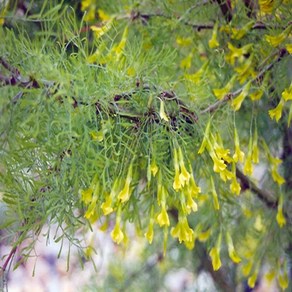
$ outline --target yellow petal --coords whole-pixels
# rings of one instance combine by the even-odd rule
[[[124,234],[121,229],[119,224],[118,221],[115,225],[115,226],[111,233],[111,236],[114,242],[118,243],[117,244],[121,243],[124,238]]]
[[[219,270],[221,266],[220,253],[219,249],[217,247],[213,247],[209,253],[210,256],[212,261],[212,265],[214,270],[215,271]]]

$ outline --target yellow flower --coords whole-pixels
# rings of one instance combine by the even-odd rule
[[[220,209],[219,200],[218,202],[218,197],[215,187],[214,182],[212,176],[210,180],[211,181],[212,195],[213,199],[213,203],[215,210],[219,210]]]
[[[120,220],[121,219],[117,218],[115,226],[111,233],[111,236],[114,242],[117,242],[115,243],[120,244],[124,238],[125,237],[123,232],[120,227]]]
[[[182,60],[180,64],[180,68],[185,69],[189,69],[191,67],[192,57],[193,59],[193,55],[191,52],[189,55]]]
[[[186,79],[196,84],[200,81],[203,75],[206,71],[207,66],[209,62],[207,61],[206,61],[199,70],[192,74],[186,74],[184,75]]]
[[[259,150],[257,145],[258,137],[257,130],[255,130],[254,137],[253,137],[252,154],[252,162],[255,163],[259,163]]]
[[[95,25],[91,26],[90,27],[90,28],[93,32],[96,39],[97,37],[97,39],[101,37],[111,29],[112,25],[112,20],[111,20],[107,22],[102,26],[100,27]]]
[[[273,11],[274,1],[275,0],[259,0],[260,11],[266,13],[271,13]]]
[[[217,39],[218,25],[218,24],[217,22],[214,26],[213,33],[212,31],[212,36],[208,43],[210,48],[212,49],[218,47],[219,45],[219,43]]]
[[[273,180],[278,184],[281,185],[284,183],[285,183],[285,179],[279,174],[276,168],[272,167],[271,172]]]
[[[98,13],[99,17],[102,21],[109,21],[111,18],[111,16],[110,16],[103,11],[102,9],[98,9]]]
[[[220,254],[220,247],[216,246],[212,248],[209,253],[210,256],[212,261],[212,265],[214,270],[215,271],[219,270],[222,264],[221,265]]]
[[[257,74],[256,73],[253,68],[254,61],[252,55],[245,63],[240,66],[234,68],[234,70],[238,73],[238,77],[237,78],[240,84],[243,84],[247,79],[251,78],[255,78]]]
[[[118,196],[118,199],[121,200],[122,203],[124,203],[129,200],[131,193],[130,186],[132,179],[132,172],[133,164],[132,161],[129,167],[126,179],[125,184],[123,188],[120,192]]]
[[[284,100],[285,101],[292,100],[292,85],[291,83],[290,87],[285,89],[282,93],[282,97]]]
[[[280,34],[275,36],[265,35],[265,38],[268,43],[274,47],[276,47],[280,45],[287,37],[288,36],[288,32],[287,29],[285,30],[281,33]]]
[[[173,185],[174,190],[177,192],[182,188],[180,177],[180,175],[178,171],[176,171],[175,174]]]
[[[252,268],[253,263],[251,262],[253,261],[248,261],[247,263],[242,266],[242,272],[245,277],[247,277],[249,275]]]
[[[181,173],[180,173],[179,177],[182,185],[183,186],[186,184],[188,184],[190,179],[190,175],[188,171],[187,171],[185,167],[184,162],[182,151],[180,147],[178,147],[178,161],[180,168]]]
[[[113,52],[115,52],[116,56],[116,58],[117,62],[120,58],[122,54],[126,44],[128,35],[128,26],[126,26],[123,33],[120,43],[115,47],[113,48]]]
[[[254,288],[256,280],[257,280],[258,272],[259,271],[255,271],[248,279],[248,285],[250,288]]]
[[[213,89],[213,92],[216,97],[220,100],[221,99],[228,94],[231,90],[234,84],[236,77],[237,76],[233,76],[225,86],[225,87],[218,89]]]
[[[227,53],[225,57],[226,61],[232,65],[234,65],[236,60],[238,59],[241,63],[244,59],[245,61],[244,55],[246,55],[250,50],[252,48],[252,44],[248,44],[240,48],[238,48],[234,47],[231,43],[228,43],[228,47],[230,51],[231,52]]]
[[[245,98],[248,94],[250,86],[250,82],[248,82],[244,87],[240,94],[234,99],[233,99],[231,104],[234,110],[236,111],[240,109],[241,105]]]
[[[289,280],[287,271],[284,271],[286,272],[280,274],[279,276],[278,274],[278,279],[279,285],[283,290],[287,289],[289,284]]]
[[[204,232],[200,232],[198,235],[198,237],[199,241],[204,242],[208,240],[212,232],[211,228],[210,228]]]
[[[286,44],[286,48],[290,55],[291,53],[292,55],[292,44]]]
[[[197,186],[196,182],[195,181],[191,166],[189,168],[191,169],[190,182],[189,187],[188,185],[188,189],[190,193],[193,198],[196,198],[201,191],[201,188]]]
[[[279,198],[278,205],[278,209],[276,217],[277,222],[281,229],[286,223],[286,220],[284,215],[283,212],[283,194],[281,193]]]
[[[160,226],[160,227],[165,226],[169,226],[170,224],[169,219],[165,206],[162,206],[162,210],[161,211],[158,215],[157,217],[157,221]]]
[[[198,208],[197,203],[193,200],[192,196],[192,192],[190,188],[190,186],[189,186],[183,190],[185,191],[183,192],[187,199],[186,204],[186,210],[188,214],[192,211],[195,212],[199,209]]]
[[[204,137],[201,145],[198,151],[198,154],[202,154],[207,146],[209,141],[209,136],[210,130],[211,120],[209,120],[204,133]]]
[[[103,135],[103,131],[92,131],[89,133],[92,139],[92,140],[100,142],[103,141],[104,137]]]
[[[154,224],[153,220],[151,217],[147,232],[144,235],[147,239],[150,245],[152,243],[154,234],[153,228],[153,224]]]
[[[94,222],[96,221],[98,217],[96,205],[97,203],[98,194],[95,189],[89,205],[86,212],[85,211],[84,217],[90,221],[90,222]]]
[[[186,38],[178,37],[176,38],[176,42],[178,45],[183,47],[188,46],[192,44],[192,38],[190,37]]]
[[[244,36],[245,36],[248,31],[251,30],[252,27],[254,23],[254,21],[250,21],[250,22],[246,24],[246,25],[239,29],[235,28],[231,28],[232,35],[231,36],[232,39],[239,40]]]
[[[87,9],[90,5],[94,4],[95,1],[93,0],[82,0],[81,3],[81,10],[83,11]]]
[[[262,89],[258,89],[260,90],[257,90],[249,94],[250,99],[253,101],[259,100],[262,96],[264,92],[264,90]]]
[[[276,108],[273,109],[268,112],[270,116],[271,119],[275,119],[278,122],[281,117],[282,117],[282,113],[284,102],[284,101],[282,98]]]
[[[179,216],[179,219],[177,225],[171,229],[171,234],[174,238],[178,238],[178,239],[180,243],[184,241],[185,242],[190,242],[194,240],[193,233],[194,233],[192,229],[189,227],[187,219],[185,216]]]
[[[220,171],[220,177],[225,183],[227,180],[231,180],[234,176],[234,174],[227,169],[222,170],[224,171]]]
[[[239,137],[238,136],[237,130],[238,129],[234,128],[234,138],[235,148],[235,152],[233,156],[234,163],[235,162],[243,162],[244,158],[244,154],[240,149]]]
[[[230,151],[229,149],[224,149],[224,148],[220,146],[215,142],[214,145],[214,149],[216,154],[219,159],[223,159],[225,161],[229,163],[233,160],[232,159],[229,155]]]
[[[86,205],[90,203],[92,199],[93,191],[93,190],[90,186],[90,188],[83,190],[80,191],[81,197],[81,201],[83,201]]]
[[[237,195],[239,195],[241,190],[241,187],[236,178],[234,177],[230,186],[230,188],[231,192]]]
[[[233,242],[229,232],[226,233],[226,238],[228,249],[229,256],[232,260],[235,263],[239,263],[241,260],[239,256],[237,254],[234,248]]]
[[[218,173],[222,171],[226,168],[226,165],[223,159],[219,159],[213,150],[211,150],[210,153],[210,155],[212,159],[214,164],[213,168],[214,172],[218,172]]]
[[[158,171],[158,167],[155,161],[156,160],[153,160],[150,167],[151,172],[154,177],[155,177]]]
[[[265,274],[265,278],[268,282],[272,282],[276,276],[276,272],[275,269],[272,268],[269,272]]]
[[[103,211],[104,215],[107,215],[113,212],[113,209],[111,205],[112,205],[112,199],[110,195],[108,197],[107,195],[106,201],[102,203],[101,208]]]
[[[252,160],[252,158],[250,154],[248,154],[243,170],[244,174],[247,175],[252,175],[253,171]]]
[[[166,114],[164,108],[164,101],[161,100],[160,103],[160,109],[159,114],[161,119],[166,121],[167,123],[169,120],[169,119]]]

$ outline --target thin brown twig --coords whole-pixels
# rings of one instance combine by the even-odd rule
[[[16,246],[12,248],[4,263],[2,267],[0,267],[1,272],[0,273],[1,277],[3,272],[3,274],[4,274],[11,260],[15,254],[17,250],[17,246]]]
[[[236,168],[236,174],[237,178],[241,181],[241,184],[244,189],[249,189],[254,193],[255,193],[260,200],[265,203],[268,208],[272,208],[273,209],[277,208],[278,204],[278,202],[274,195],[268,191],[260,188],[246,176],[243,173],[239,168]]]

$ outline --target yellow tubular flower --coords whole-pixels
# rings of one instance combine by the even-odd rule
[[[243,171],[245,175],[252,175],[253,170],[252,159],[252,139],[250,136],[249,144],[249,148],[247,158],[244,166]]]
[[[236,178],[237,177],[234,177],[230,186],[230,189],[233,194],[239,195],[241,190],[241,187]]]
[[[227,241],[229,257],[231,258],[234,263],[239,263],[241,260],[239,256],[237,254],[234,248],[233,242],[229,232],[227,232],[226,235],[226,241]]]
[[[111,29],[112,25],[112,20],[111,20],[107,22],[102,26],[101,27],[97,26],[90,26],[90,28],[93,32],[96,39],[97,37],[97,39],[101,37]]]
[[[176,38],[176,42],[179,46],[183,47],[188,46],[192,44],[192,38],[190,37],[186,38],[178,37]]]
[[[225,170],[226,166],[226,165],[223,159],[219,159],[216,154],[212,149],[209,153],[212,159],[214,164],[213,168],[214,172],[217,172],[218,173]]]
[[[93,189],[91,188],[87,188],[89,189],[81,190],[80,191],[81,197],[81,201],[82,201],[87,205],[91,202],[93,193]]]
[[[282,96],[283,100],[287,102],[288,100],[292,100],[292,83],[289,88],[287,88],[282,92]]]
[[[150,218],[150,220],[147,232],[144,235],[147,239],[150,245],[152,243],[154,234],[154,229],[153,231],[154,227],[153,229],[154,222],[153,218]]]
[[[228,47],[230,51],[225,57],[226,61],[232,65],[234,65],[236,60],[238,59],[241,63],[245,58],[244,57],[244,55],[248,53],[252,47],[252,44],[248,44],[240,48],[238,48],[234,47],[231,43],[228,43]]]
[[[255,271],[248,279],[248,285],[250,288],[254,288],[256,280],[257,280],[258,272],[259,271]]]
[[[159,114],[161,119],[166,121],[167,123],[169,120],[169,119],[166,114],[164,108],[164,102],[162,99],[160,102],[160,109]]]
[[[98,13],[99,17],[102,21],[109,21],[111,18],[111,16],[110,16],[103,11],[102,9],[98,9]]]
[[[275,119],[278,122],[281,117],[282,117],[282,113],[284,102],[284,101],[282,98],[276,108],[273,109],[268,112],[270,116],[271,119]]]
[[[257,90],[249,94],[250,99],[253,101],[259,100],[262,96],[264,92],[264,90],[262,89],[258,89],[260,90]]]
[[[248,94],[250,86],[250,82],[248,82],[244,87],[240,94],[234,99],[233,99],[231,104],[234,110],[237,111],[240,109],[241,105],[245,98]]]
[[[253,139],[252,152],[252,162],[255,163],[259,163],[259,152],[257,143],[258,139],[257,129],[256,128]]]
[[[278,276],[278,282],[280,287],[284,290],[288,288],[289,284],[289,280],[287,271],[285,269],[285,272],[284,272],[279,275]]]
[[[226,85],[225,87],[218,89],[213,89],[213,92],[216,97],[220,100],[220,99],[224,98],[224,96],[230,92],[234,84],[236,77],[237,76],[233,76]]]
[[[211,185],[212,191],[213,203],[215,210],[219,210],[220,209],[219,200],[218,202],[218,197],[215,187],[214,182],[212,176],[211,179]]]
[[[153,176],[155,177],[158,171],[158,167],[155,161],[156,160],[153,160],[150,166],[150,169]]]
[[[216,245],[210,250],[209,254],[211,258],[212,262],[212,264],[214,271],[218,271],[221,266],[220,254],[221,242],[221,232],[220,234],[217,241]]]
[[[274,36],[266,35],[265,38],[268,43],[274,47],[278,47],[281,43],[285,41],[285,40],[288,36],[291,30],[291,26],[288,26],[287,28],[278,35]]]
[[[171,234],[174,238],[178,238],[178,239],[180,243],[184,241],[185,242],[190,242],[194,239],[193,234],[193,230],[189,227],[187,219],[185,216],[179,216],[179,219],[177,225],[171,229]]]
[[[179,176],[181,183],[182,186],[189,183],[190,178],[190,174],[189,173],[186,169],[185,164],[184,166],[184,161],[182,151],[180,147],[178,149],[178,161],[180,168],[181,172]]]
[[[132,179],[132,172],[133,164],[132,161],[129,167],[125,183],[124,187],[120,192],[118,196],[118,199],[123,203],[124,203],[129,200],[131,193],[130,186]]]
[[[286,223],[286,220],[284,215],[283,212],[283,194],[281,193],[279,198],[278,205],[278,209],[276,217],[277,222],[281,229]]]
[[[173,153],[174,157],[173,160],[175,171],[175,175],[173,185],[174,190],[177,192],[181,189],[185,182],[184,178],[179,172],[179,168],[178,153],[176,148],[174,148]]]
[[[104,215],[107,215],[113,212],[112,203],[112,199],[110,195],[108,196],[107,196],[106,200],[103,204],[102,202],[101,208],[103,211]]]
[[[254,25],[254,21],[251,21],[241,28],[240,29],[234,28],[231,29],[232,34],[231,37],[232,39],[239,40],[246,35],[247,32],[251,30],[252,26]]]
[[[240,149],[239,137],[238,136],[237,130],[238,129],[234,128],[234,138],[235,148],[235,152],[233,156],[234,163],[235,162],[243,162],[245,154],[244,156],[244,154]]]
[[[165,204],[163,204],[162,207],[161,211],[157,216],[157,221],[160,226],[160,227],[165,226],[169,226],[170,224],[169,218],[166,210]]]
[[[189,55],[182,60],[180,64],[180,68],[185,69],[189,69],[191,67],[191,63],[193,58],[193,54],[191,52]]]
[[[115,243],[120,244],[124,238],[125,237],[123,232],[120,227],[120,219],[118,218],[117,217],[115,226],[111,233],[111,236],[114,242],[117,242]]]
[[[198,151],[198,154],[202,154],[207,146],[208,145],[210,130],[211,120],[209,120],[204,133],[204,137],[201,145]]]
[[[237,78],[240,84],[242,84],[247,80],[250,78],[255,78],[257,74],[256,73],[253,68],[254,61],[252,56],[243,64],[233,69],[238,73],[238,74]]]
[[[212,36],[208,43],[210,48],[212,49],[218,47],[219,45],[219,43],[217,39],[218,25],[218,24],[217,22],[214,26],[213,33],[212,31]]]
[[[259,3],[260,11],[266,13],[270,14],[271,12],[272,14],[274,4],[274,0],[259,0],[258,3]]]
[[[279,174],[276,168],[272,167],[271,172],[273,180],[278,184],[281,185],[284,183],[285,183],[285,179]]]

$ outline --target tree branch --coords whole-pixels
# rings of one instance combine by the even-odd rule
[[[236,174],[237,178],[241,181],[241,184],[243,189],[249,189],[258,196],[259,199],[266,204],[266,206],[273,209],[277,208],[278,204],[278,202],[272,194],[268,191],[260,188],[256,186],[257,185],[253,182],[247,177],[237,168],[236,169]]]
[[[221,99],[215,102],[215,103],[200,111],[200,114],[212,113],[216,110],[223,104],[230,100],[234,97],[241,93],[245,85],[233,92],[228,93]],[[280,49],[280,50],[278,54],[278,58],[263,68],[260,72],[255,78],[250,81],[252,82],[256,82],[262,79],[264,75],[267,71],[271,70],[275,64],[281,61],[284,56],[288,54],[287,50],[285,49]]]

